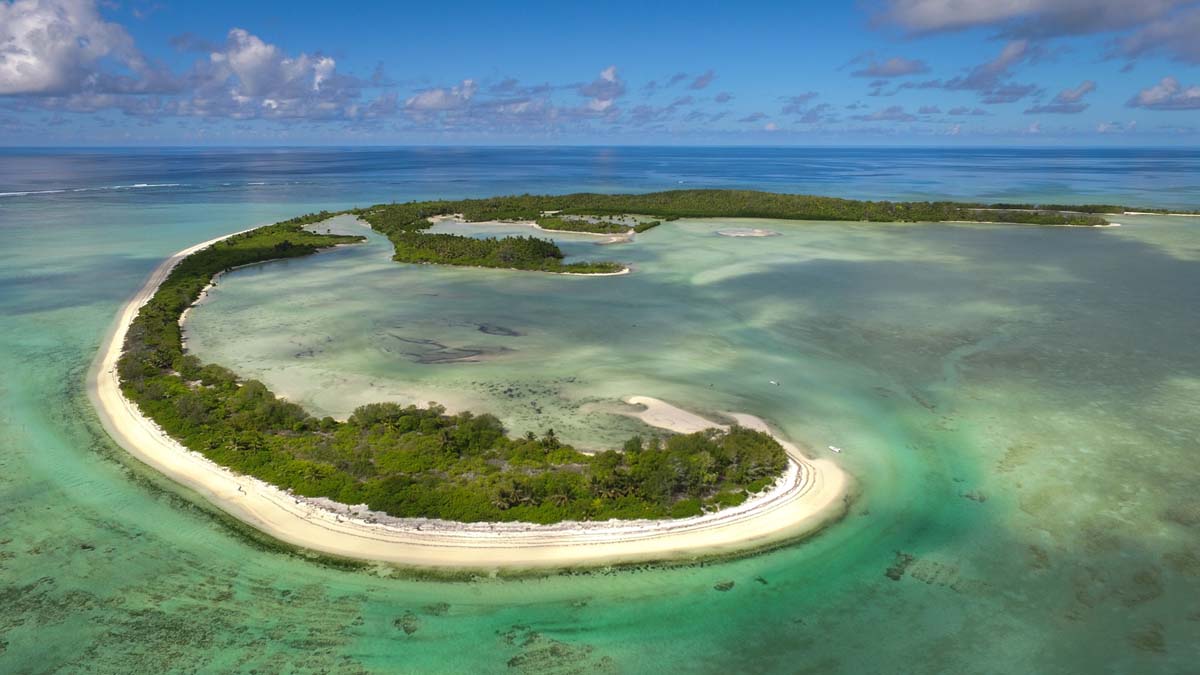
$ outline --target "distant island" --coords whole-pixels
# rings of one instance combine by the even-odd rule
[[[113,383],[130,414],[146,416],[164,436],[216,464],[302,499],[318,500],[351,516],[354,504],[375,517],[471,523],[550,523],[622,520],[700,519],[744,505],[748,512],[817,483],[816,462],[802,456],[749,415],[729,427],[708,422],[664,425],[687,433],[631,439],[618,449],[586,454],[561,442],[552,431],[509,438],[495,416],[384,403],[361,406],[346,421],[314,417],[296,404],[277,398],[266,386],[184,352],[180,320],[219,274],[247,265],[312,254],[324,248],[361,242],[363,237],[315,233],[309,227],[340,214],[353,214],[392,241],[395,261],[593,275],[626,272],[624,265],[608,261],[564,263],[564,254],[554,242],[530,236],[483,238],[428,232],[437,217],[452,216],[468,222],[527,222],[543,229],[594,234],[637,234],[678,218],[730,217],[883,222],[1001,222],[1092,227],[1109,223],[1098,214],[1116,212],[1121,207],[1079,206],[984,205],[950,202],[874,202],[747,191],[691,190],[634,195],[516,196],[468,200],[410,202],[311,214],[226,237],[183,252],[164,265],[144,290],[145,304],[131,303],[111,351]],[[795,519],[808,521],[835,501],[826,490],[818,509],[796,510]],[[825,461],[826,481],[837,486],[846,482],[834,465]]]
[[[678,190],[635,195],[573,194],[563,196],[525,195],[450,201],[438,200],[379,205],[343,212],[357,215],[393,242],[397,262],[449,264],[565,273],[610,274],[625,269],[617,263],[601,261],[564,264],[562,251],[553,242],[533,237],[476,238],[461,235],[428,233],[433,218],[453,215],[467,222],[507,221],[528,222],[544,230],[590,234],[637,234],[675,219],[720,217],[877,222],[973,222],[1090,227],[1111,225],[1101,214],[1125,213],[1124,207],[1105,205],[1080,205],[983,204],[945,201],[931,202],[861,201],[828,197],[735,190]]]

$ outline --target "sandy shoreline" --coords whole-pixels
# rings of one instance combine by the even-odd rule
[[[343,557],[389,562],[409,566],[467,570],[554,568],[699,557],[757,549],[810,533],[844,512],[849,479],[833,461],[808,459],[793,445],[776,436],[790,456],[788,471],[776,484],[737,507],[687,519],[656,521],[617,521],[536,525],[524,523],[470,524],[424,519],[397,519],[325,500],[299,498],[255,478],[235,473],[180,445],[143,414],[120,390],[116,366],[129,325],[143,305],[182,258],[226,237],[219,237],[184,250],[165,260],[121,310],[89,373],[88,392],[107,432],[128,452],[176,482],[195,491],[227,513],[277,539],[302,548]],[[633,396],[628,401],[645,409],[633,414],[654,426],[685,432],[718,425],[659,400]],[[753,416],[732,414],[739,424],[773,433],[763,421]]]
[[[772,230],[759,228],[733,228],[729,229],[716,230],[716,234],[722,236],[736,238],[753,238],[779,236],[780,233]]]
[[[428,219],[435,224],[446,222],[475,226],[515,226],[528,227],[549,234],[568,234],[607,238],[605,242],[597,242],[605,244],[631,241],[636,234],[631,227],[627,233],[607,233],[565,230],[558,230],[543,228],[534,221],[518,220],[507,221],[501,220],[477,221],[466,221],[463,214],[450,214],[439,216],[433,216]]]

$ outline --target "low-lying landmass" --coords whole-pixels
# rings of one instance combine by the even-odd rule
[[[945,201],[929,202],[865,201],[806,195],[796,195],[740,190],[680,190],[645,194],[613,195],[583,193],[564,195],[518,195],[484,199],[438,200],[377,205],[351,211],[392,241],[398,262],[449,264],[553,272],[609,274],[625,269],[621,264],[605,261],[564,263],[562,250],[553,242],[533,237],[474,238],[462,235],[426,232],[438,217],[455,216],[466,222],[506,221],[533,224],[544,230],[595,234],[634,234],[646,232],[664,222],[686,217],[697,218],[721,217],[880,222],[975,222],[1075,226],[1105,226],[1111,223],[1097,213],[1115,213],[1119,207],[1101,205],[1055,206],[984,204]]]
[[[694,426],[695,417],[649,398],[640,402],[668,410],[665,426],[679,433],[667,437],[631,438],[622,448],[587,454],[561,442],[552,431],[510,438],[494,416],[381,403],[359,407],[348,420],[318,419],[299,406],[276,397],[261,381],[243,379],[218,364],[205,364],[182,348],[180,321],[217,275],[235,268],[361,241],[363,237],[315,233],[305,228],[339,214],[324,211],[234,235],[182,252],[164,264],[128,308],[104,356],[94,393],[110,430],[143,450],[150,445],[196,452],[173,457],[159,466],[196,465],[185,474],[207,489],[219,482],[235,485],[245,518],[290,541],[331,552],[412,562],[438,558],[428,553],[380,554],[380,533],[363,534],[364,521],[333,529],[377,543],[326,542],[320,533],[333,527],[313,517],[343,523],[338,509],[392,519],[389,530],[403,546],[443,546],[447,543],[414,543],[413,531],[473,532],[446,523],[529,523],[519,532],[556,523],[623,521],[650,523],[632,530],[617,528],[604,544],[622,551],[611,559],[639,559],[711,545],[739,546],[731,513],[756,545],[783,533],[795,535],[802,521],[811,529],[844,488],[844,477],[830,464],[822,477],[817,464],[777,438],[755,417],[737,416],[738,424]],[[536,223],[543,228],[595,233],[642,232],[674,218],[719,216],[835,220],[1020,222],[1059,225],[1107,225],[1083,206],[1072,212],[939,202],[871,202],[744,191],[703,190],[631,195],[514,196],[491,199],[388,204],[349,211],[392,240],[397,261],[605,275],[627,269],[615,262],[563,262],[565,256],[554,242],[534,237],[479,238],[428,231],[435,217],[455,214],[469,222],[504,220]],[[621,547],[674,519],[686,524],[677,545]],[[565,546],[598,530],[559,528],[553,532],[570,532],[536,546]],[[518,544],[470,540],[461,546],[498,551]],[[820,483],[820,499],[804,507],[800,500]],[[586,554],[557,552],[552,561],[589,559]],[[789,504],[788,516],[763,516],[782,503]],[[695,534],[707,528],[724,533],[712,539]],[[283,516],[296,520],[289,529],[271,519]],[[538,556],[509,557],[530,565]]]
[[[183,353],[179,320],[217,274],[247,264],[313,253],[320,248],[359,241],[361,237],[314,234],[302,226],[328,218],[323,212],[240,234],[186,257],[169,275],[130,326],[118,368],[124,394],[173,438],[217,463],[306,497],[323,497],[347,504],[361,504],[392,516],[466,521],[553,523],[564,520],[683,517],[738,504],[775,481],[788,463],[782,447],[767,434],[737,427],[647,440],[632,438],[619,450],[586,454],[560,442],[552,431],[510,439],[494,415],[448,414],[438,405],[420,408],[381,403],[359,407],[348,420],[317,419],[295,404],[279,399],[260,381],[244,380],[218,364],[203,364],[196,356]],[[439,241],[448,235],[411,235]]]

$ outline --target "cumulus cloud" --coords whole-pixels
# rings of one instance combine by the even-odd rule
[[[838,121],[837,115],[833,111],[833,107],[827,103],[821,103],[799,112],[796,121],[802,124],[826,124]]]
[[[988,104],[1011,103],[1039,92],[1040,88],[1032,84],[1022,84],[1011,81],[1013,67],[1042,56],[1043,51],[1026,40],[1015,40],[1006,43],[999,54],[991,60],[978,65],[968,70],[966,74],[947,80],[931,80],[920,82],[905,82],[900,88],[930,89],[934,88],[952,91],[973,91],[979,95],[981,102]]]
[[[940,114],[941,110],[938,106],[934,105],[928,105],[922,106],[918,109],[918,114]]]
[[[598,77],[590,83],[580,86],[578,90],[579,94],[591,100],[586,103],[587,109],[598,113],[608,111],[614,104],[616,99],[624,95],[626,91],[625,84],[618,75],[616,65],[611,65],[601,71]]]
[[[289,55],[276,46],[241,28],[233,28],[227,34],[225,43],[195,64],[185,78],[189,88],[188,95],[166,103],[162,112],[175,115],[224,116],[239,118],[288,118],[343,119],[357,118],[369,113],[376,114],[391,107],[395,103],[386,101],[362,102],[361,97],[365,83],[357,78],[338,73],[335,59],[318,53]]]
[[[1127,102],[1127,106],[1158,110],[1200,110],[1200,86],[1195,85],[1189,86],[1182,85],[1175,77],[1164,77],[1159,83],[1142,90]]]
[[[1200,63],[1200,43],[1193,37],[1200,33],[1200,4],[1195,0],[884,0],[884,10],[875,17],[879,23],[895,25],[911,33],[929,33],[983,28],[994,30],[997,35],[1015,39],[1042,39],[1077,35],[1110,33],[1116,36],[1111,55],[1133,58],[1148,54],[1161,54],[1185,63]]]
[[[254,118],[368,119],[396,110],[394,95],[365,102],[361,91],[372,84],[338,72],[335,59],[318,53],[291,55],[241,28],[230,29],[223,44],[215,45],[194,36],[182,36],[173,41],[178,49],[203,50],[207,53],[179,76],[143,56],[123,27],[104,20],[91,0],[18,0],[12,4],[0,2],[0,95],[11,97],[7,106],[20,109],[39,108],[63,112],[93,112],[111,108],[147,120],[170,116]]]
[[[442,111],[462,108],[469,104],[478,90],[478,85],[474,80],[466,79],[456,86],[426,89],[406,99],[404,106],[406,110],[420,112]]]
[[[754,123],[758,122],[767,118],[766,114],[762,112],[754,112],[738,120],[739,123]]]
[[[717,103],[723,104],[728,102],[734,98],[732,94],[728,92],[723,91],[715,95],[713,100]]]
[[[1073,114],[1081,112],[1088,107],[1087,103],[1082,102],[1083,97],[1096,89],[1095,81],[1085,79],[1079,86],[1062,90],[1047,104],[1033,106],[1025,111],[1026,114],[1050,113],[1055,114]]]
[[[1189,10],[1180,12],[1173,16],[1157,20],[1136,31],[1131,35],[1119,40],[1115,51],[1118,55],[1130,58],[1134,58],[1146,55],[1161,54],[1178,61],[1191,64],[1200,64],[1200,23],[1200,6]]]
[[[1100,122],[1096,128],[1096,132],[1102,134],[1126,133],[1135,131],[1137,127],[1137,122],[1135,121],[1124,123],[1116,121]]]
[[[818,96],[817,92],[810,91],[797,95],[783,98],[784,104],[780,111],[781,114],[794,116],[796,122],[803,124],[823,124],[838,121],[832,105],[825,103],[810,105]]]
[[[0,95],[34,95],[65,96],[89,94],[160,93],[173,90],[177,86],[164,69],[151,63],[137,50],[131,37],[122,26],[103,20],[92,0],[16,0],[10,3],[0,1]]]
[[[899,122],[911,122],[917,120],[916,116],[906,112],[902,106],[897,105],[882,109],[870,114],[851,116],[853,120],[872,122],[884,121]]]
[[[948,110],[947,114],[954,116],[988,116],[989,114],[986,110],[977,107],[973,108],[965,106],[958,106]]]
[[[716,75],[714,71],[710,69],[694,78],[688,86],[689,89],[694,90],[702,90],[708,87],[716,77]]]
[[[818,93],[814,91],[810,91],[801,94],[783,98],[785,104],[781,110],[781,114],[802,114],[807,110],[807,106],[813,99],[817,98]]]
[[[887,0],[879,19],[916,33],[947,31],[985,27],[998,29],[1001,33],[1016,37],[1049,37],[1113,31],[1133,28],[1164,16],[1181,7],[1195,4],[1195,0],[1030,0]]]
[[[923,60],[916,60],[899,57],[893,57],[882,61],[870,59],[866,66],[851,73],[851,76],[880,79],[885,79],[925,73],[929,71],[928,65]]]

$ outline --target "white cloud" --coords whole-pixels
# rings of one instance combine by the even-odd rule
[[[384,110],[394,107],[394,99],[362,101],[362,90],[365,84],[357,78],[338,73],[336,61],[331,57],[319,54],[301,53],[293,56],[242,28],[233,28],[228,33],[224,44],[212,48],[208,55],[195,63],[185,79],[189,85],[188,95],[168,102],[161,108],[164,114],[213,117],[260,118],[352,119],[378,115]]]
[[[579,93],[590,99],[585,107],[592,112],[602,113],[610,110],[617,99],[625,94],[626,86],[619,76],[615,65],[611,65],[601,71],[598,77],[590,83],[580,86]]]
[[[1194,4],[1193,0],[889,0],[881,19],[914,32],[928,32],[988,27],[1002,28],[1007,34],[1031,37],[1043,37],[1111,31],[1131,28],[1161,17],[1179,7]]]
[[[448,88],[435,88],[422,91],[405,100],[405,109],[414,111],[423,112],[450,110],[461,108],[468,105],[478,90],[478,84],[473,79],[465,79],[459,85]]]
[[[693,79],[688,88],[694,90],[701,90],[707,88],[712,82],[716,76],[714,71],[710,69]]]
[[[1117,51],[1120,55],[1131,58],[1149,54],[1165,54],[1178,61],[1194,64],[1200,64],[1200,24],[1200,7],[1170,17],[1157,20],[1140,29],[1118,43]]]
[[[1138,107],[1156,110],[1189,110],[1200,109],[1200,86],[1184,86],[1175,77],[1164,77],[1159,83],[1142,90],[1128,101],[1127,105],[1131,107]]]
[[[882,78],[892,78],[928,72],[929,68],[924,61],[897,57],[893,57],[882,61],[871,60],[866,67],[852,72],[851,75],[857,77]]]
[[[1024,112],[1028,114],[1050,113],[1055,114],[1072,114],[1081,112],[1090,106],[1082,101],[1083,97],[1097,88],[1093,80],[1084,80],[1079,86],[1062,90],[1050,103],[1031,107]]]
[[[217,79],[234,81],[234,95],[243,97],[293,99],[319,94],[323,84],[334,75],[336,64],[332,57],[303,54],[289,58],[277,47],[238,27],[229,31],[225,48],[221,51],[211,53],[209,58],[214,67],[214,74]]]
[[[1011,81],[1012,69],[1018,65],[1037,58],[1043,54],[1043,50],[1023,39],[1007,42],[999,54],[993,59],[973,67],[964,75],[945,80],[940,79],[918,82],[907,82],[899,86],[903,89],[929,89],[934,88],[952,91],[972,91],[977,92],[982,102],[988,104],[1010,103],[1040,92],[1040,88],[1031,84],[1022,84]]]
[[[1097,125],[1096,132],[1103,134],[1108,134],[1132,132],[1136,130],[1137,125],[1136,121],[1132,121],[1125,123],[1114,121],[1102,122]]]
[[[133,40],[122,26],[103,20],[92,0],[16,0],[10,3],[0,1],[0,95],[68,95],[89,92],[105,93],[138,92],[169,89],[171,85],[136,49]],[[124,68],[129,74],[102,69],[105,61]]]

